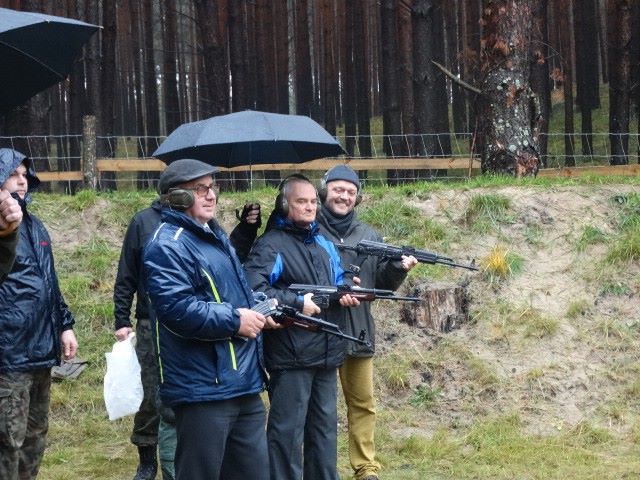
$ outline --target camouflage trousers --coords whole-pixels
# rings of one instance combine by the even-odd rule
[[[159,378],[157,357],[151,321],[147,319],[138,319],[136,326],[136,352],[141,369],[141,377],[143,388],[143,399],[139,411],[135,414],[133,432],[131,436],[131,442],[137,446],[152,446],[158,444],[158,437],[159,415],[155,400]]]
[[[36,478],[46,445],[46,437],[48,429],[48,416],[50,397],[51,379],[50,368],[46,368],[27,372],[0,373],[0,479],[7,480],[24,480]]]

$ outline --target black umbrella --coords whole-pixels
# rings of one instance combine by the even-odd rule
[[[37,93],[64,79],[71,69],[74,61],[83,45],[99,27],[72,19],[30,12],[16,11],[0,7],[0,114],[23,103]]]
[[[336,156],[345,153],[337,140],[315,121],[305,116],[279,114],[256,111],[244,111],[184,124],[171,133],[152,155],[168,163],[181,158],[194,158],[216,166],[231,168],[235,166],[276,163],[298,163],[318,158]]]

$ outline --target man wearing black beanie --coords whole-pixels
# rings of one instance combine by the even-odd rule
[[[373,359],[375,344],[375,324],[371,312],[370,302],[362,302],[359,306],[347,308],[345,333],[356,336],[365,330],[369,346],[347,342],[347,357],[339,370],[341,383],[347,407],[349,458],[357,480],[377,480],[380,465],[375,459],[375,448],[374,435],[376,411],[373,390]],[[381,242],[382,238],[372,227],[360,221],[354,209],[361,202],[360,182],[357,173],[348,165],[338,165],[325,172],[318,191],[323,207],[318,214],[318,221],[322,234],[337,245],[342,244],[353,246],[363,239]],[[352,251],[341,250],[343,265],[356,265],[360,267],[358,275],[362,287],[394,290],[398,288],[411,268],[418,264],[414,256],[403,256],[401,262],[373,256],[363,257]]]

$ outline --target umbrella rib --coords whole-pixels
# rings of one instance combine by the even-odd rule
[[[65,78],[62,74],[53,69],[48,65],[44,63],[37,58],[18,48],[1,40],[0,39],[0,44],[4,45],[9,48],[31,59],[43,67],[56,75],[61,78]]]

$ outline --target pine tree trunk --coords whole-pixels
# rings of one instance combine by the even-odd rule
[[[115,53],[117,29],[116,20],[116,0],[102,0],[103,13],[102,46],[102,66],[100,95],[102,100],[102,107],[101,130],[98,134],[113,138],[98,140],[98,144],[103,143],[102,147],[98,146],[99,156],[105,156],[114,157],[117,145],[117,140],[114,136],[115,128],[114,108],[115,104],[115,87],[117,79]],[[110,189],[117,190],[116,172],[106,172],[102,174],[101,187]]]
[[[547,153],[548,137],[549,125],[551,113],[551,91],[549,65],[547,60],[548,54],[547,4],[547,0],[536,0],[534,5],[533,28],[531,36],[531,88],[536,95],[540,110],[540,115],[538,123],[539,127],[534,130],[534,137],[536,137],[539,144],[539,150],[541,165],[542,166]]]
[[[609,34],[609,65],[610,87],[610,101],[609,124],[611,151],[610,165],[616,165],[628,164],[629,125],[630,109],[630,81],[631,61],[630,57],[631,39],[631,10],[628,0],[608,0]]]
[[[164,23],[163,36],[163,89],[166,129],[168,135],[180,125],[180,109],[177,76],[177,23],[175,2],[171,0],[163,0]]]
[[[354,37],[355,9],[355,2],[344,2],[345,13],[344,44],[345,57],[343,64],[343,72],[344,76],[342,90],[343,116],[345,131],[345,149],[349,156],[354,156],[355,152],[357,131],[356,124],[356,89],[355,66]]]
[[[330,134],[335,136],[336,132],[336,102],[337,94],[334,81],[337,76],[336,62],[337,63],[335,44],[335,20],[333,8],[333,0],[322,0],[321,20],[322,24],[323,52],[323,90],[321,94],[324,116],[324,127]]]
[[[309,37],[308,0],[295,0],[295,33],[294,37],[295,47],[295,78],[296,114],[310,116],[313,103],[313,90],[311,70],[311,63]]]
[[[537,174],[539,166],[539,147],[533,133],[540,115],[529,83],[530,63],[530,42],[529,35],[532,28],[533,2],[529,0],[515,2],[504,0],[486,0],[484,4],[483,19],[482,56],[485,60],[482,66],[483,79],[480,117],[482,121],[480,131],[483,138],[482,163],[482,172],[510,174],[518,177]]]
[[[398,7],[397,0],[382,0],[380,9],[381,21],[382,68],[381,79],[383,118],[383,147],[387,157],[401,157],[406,155],[403,141],[401,136],[402,128],[400,109],[399,81],[398,74],[399,68],[398,61],[399,57],[398,36]],[[392,185],[398,183],[398,170],[387,170],[387,182]]]
[[[357,4],[355,11],[358,12],[355,16],[354,21],[354,55],[356,86],[356,96],[357,98],[356,109],[358,129],[358,148],[360,156],[369,157],[372,155],[372,151],[370,123],[370,89],[368,79],[368,68],[365,42],[367,33],[366,24],[368,16],[365,13],[366,0],[354,0]]]

